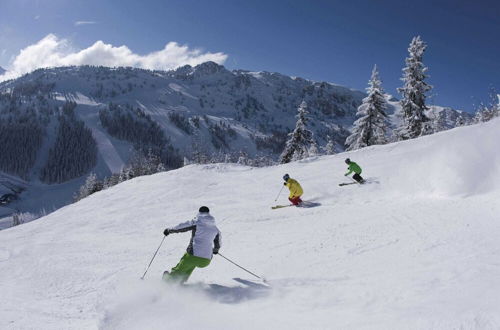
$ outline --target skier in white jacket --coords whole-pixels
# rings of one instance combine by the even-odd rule
[[[215,219],[210,214],[207,206],[200,207],[198,215],[192,220],[180,224],[174,227],[165,229],[163,234],[166,236],[172,233],[177,233],[191,231],[192,235],[187,251],[176,266],[171,269],[170,273],[167,271],[164,272],[163,279],[168,280],[172,279],[183,283],[187,280],[195,268],[202,268],[209,265],[214,254],[217,254],[221,246],[221,234],[215,223]]]

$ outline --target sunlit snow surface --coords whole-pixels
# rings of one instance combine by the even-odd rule
[[[268,168],[257,169],[235,165],[190,166],[174,171],[128,181],[61,209],[42,219],[0,232],[0,329],[495,329],[500,328],[500,205],[500,119],[484,124],[456,129],[415,140]],[[189,241],[189,233],[168,236],[144,280],[139,279],[162,238],[162,229],[193,217],[199,206],[205,204],[210,207],[223,233],[223,254],[267,279],[271,287],[247,286],[234,281],[233,277],[252,278],[217,255],[209,267],[195,271],[186,288],[172,287],[160,281],[162,271],[176,265]],[[307,209],[290,207],[271,211],[285,172],[303,184],[305,200],[319,202],[321,206]],[[370,184],[339,187],[338,183],[347,181],[344,160],[347,156],[361,165]],[[277,203],[287,204],[284,192]]]

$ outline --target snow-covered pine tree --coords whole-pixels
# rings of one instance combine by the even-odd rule
[[[497,94],[497,103],[495,109],[496,107],[495,115],[496,117],[500,117],[500,94]]]
[[[482,108],[478,108],[480,109],[476,110],[473,121],[475,124],[480,123],[484,121],[484,117],[483,110]]]
[[[241,150],[240,150],[237,162],[237,164],[244,165],[248,165],[249,159],[248,160],[248,155],[245,151]]]
[[[398,88],[398,92],[402,94],[401,104],[403,113],[403,120],[396,133],[399,140],[411,139],[423,135],[430,133],[429,125],[425,124],[430,120],[425,115],[424,111],[428,109],[425,103],[426,95],[433,87],[424,81],[428,77],[425,72],[429,69],[423,65],[423,55],[427,46],[419,36],[413,38],[408,49],[409,55],[406,59],[406,67],[402,69],[404,73],[401,79],[404,83],[404,87]]]
[[[114,173],[109,177],[105,178],[103,182],[103,189],[107,189],[120,183],[120,174],[118,173]]]
[[[492,89],[489,96],[489,100],[487,104],[481,103],[479,107],[476,112],[474,119],[474,123],[486,122],[496,117],[500,116],[500,95],[495,93],[497,92],[493,89]]]
[[[430,121],[433,134],[434,133],[435,133],[447,130],[448,128],[446,113],[445,111],[441,111],[436,113],[434,118]]]
[[[352,133],[346,140],[347,149],[348,151],[362,148],[367,146],[387,143],[386,135],[387,117],[385,110],[387,106],[383,90],[376,64],[372,71],[371,77],[369,81],[369,87],[367,88],[368,96],[364,98],[362,103],[358,108],[357,115],[359,118],[355,121]]]
[[[74,197],[75,202],[80,200],[94,193],[103,189],[103,183],[97,179],[97,178],[96,174],[92,172],[87,177],[85,182],[79,189],[79,190]]]
[[[317,144],[316,141],[313,141],[313,142],[308,150],[308,155],[311,156],[316,156],[320,155],[319,149]]]
[[[308,157],[308,151],[311,145],[314,143],[313,138],[313,133],[307,129],[306,125],[308,120],[307,117],[308,112],[307,109],[307,103],[303,100],[298,109],[298,113],[296,116],[297,120],[295,130],[289,134],[289,138],[286,144],[285,148],[280,157],[280,164],[288,163],[293,160],[299,160]]]
[[[328,134],[327,139],[327,143],[325,147],[325,153],[328,155],[332,155],[336,153],[335,150],[335,142],[330,134],[329,136]]]
[[[455,127],[461,127],[466,125],[467,123],[465,118],[460,114],[456,119],[455,123]]]

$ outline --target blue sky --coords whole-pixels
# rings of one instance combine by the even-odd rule
[[[0,66],[9,69],[20,51],[52,34],[56,37],[57,51],[76,52],[92,46],[98,40],[115,47],[125,45],[134,54],[144,55],[161,50],[170,42],[189,46],[189,51],[201,49],[201,54],[209,53],[206,57],[190,54],[189,58],[209,58],[215,53],[224,53],[224,65],[230,69],[241,69],[274,71],[320,81],[327,81],[357,89],[364,89],[374,64],[378,64],[386,91],[398,97],[396,88],[401,86],[400,77],[409,42],[413,36],[420,35],[429,46],[423,61],[429,68],[429,82],[434,86],[429,102],[471,111],[480,100],[486,100],[491,86],[500,91],[500,1],[380,1],[376,0],[324,1],[262,1],[216,0],[212,1],[170,0],[135,1],[121,0],[0,0]],[[156,62],[147,59],[142,62],[146,66]],[[178,56],[185,58],[185,51]],[[50,59],[49,53],[42,56]]]

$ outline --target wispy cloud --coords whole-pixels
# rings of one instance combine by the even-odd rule
[[[38,15],[37,15],[33,18],[36,20],[37,20],[42,16]]]
[[[99,65],[112,67],[127,66],[149,69],[170,70],[186,64],[195,65],[208,61],[213,61],[222,65],[229,55],[221,52],[213,53],[191,48],[186,45],[180,45],[175,42],[168,42],[163,49],[143,55],[137,54],[124,45],[117,47],[99,40],[87,48],[79,50],[74,48],[68,40],[59,38],[53,34],[49,34],[40,41],[21,50],[8,67],[8,72],[0,77],[0,81],[14,78],[39,68],[75,65]]]
[[[86,25],[90,25],[97,24],[97,22],[93,21],[77,21],[73,23],[75,24],[73,25],[77,26]]]

